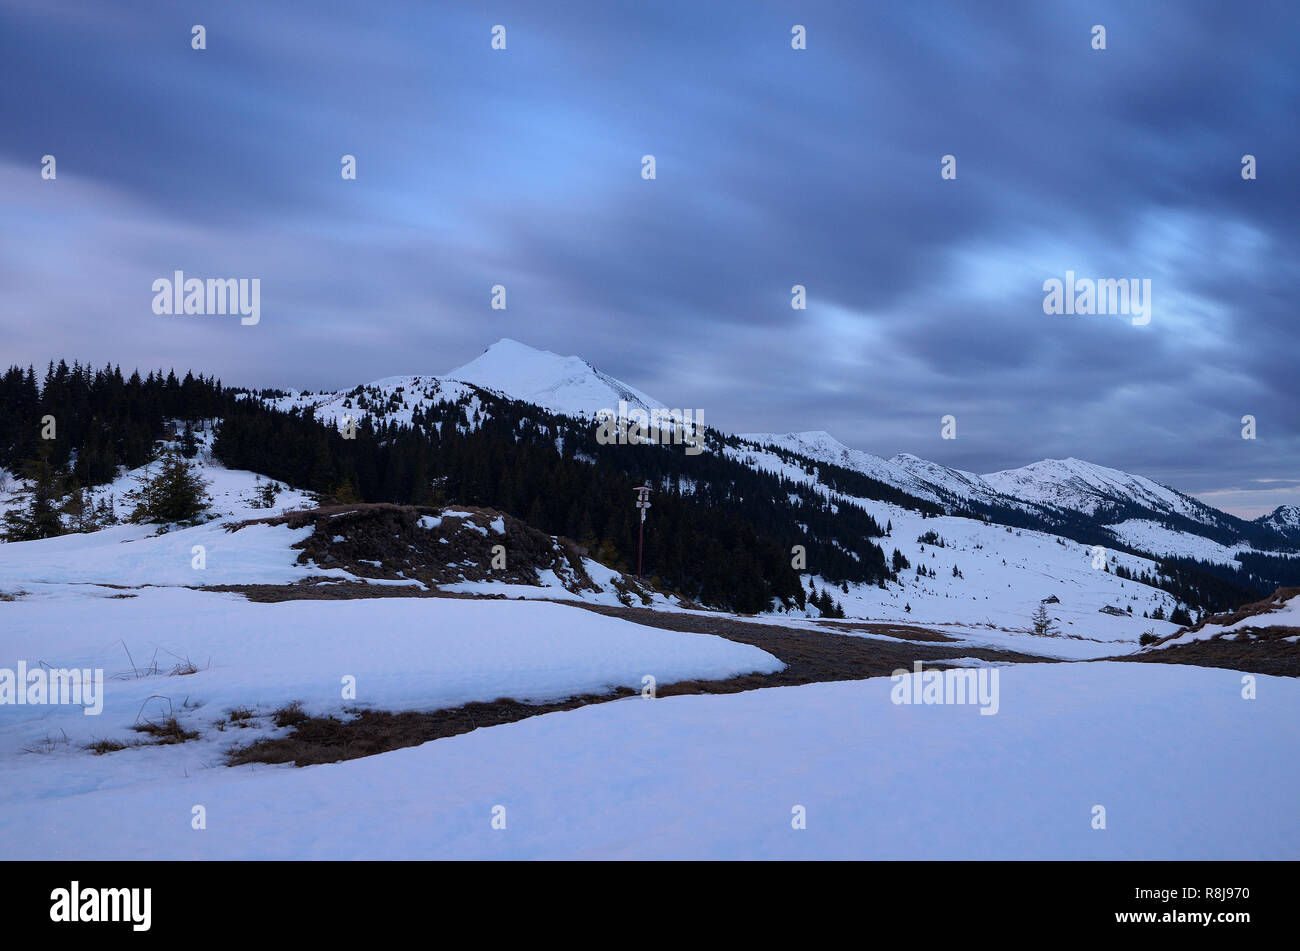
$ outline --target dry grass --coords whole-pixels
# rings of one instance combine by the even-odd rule
[[[174,716],[156,722],[152,721],[146,721],[135,725],[131,728],[137,732],[146,734],[153,738],[155,745],[170,745],[197,739],[200,735],[198,731],[185,730]]]

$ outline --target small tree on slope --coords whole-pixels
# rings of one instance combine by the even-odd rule
[[[37,459],[25,461],[24,473],[31,486],[26,490],[27,502],[25,507],[12,509],[5,514],[3,535],[6,541],[23,541],[52,537],[65,534],[66,530],[58,510],[58,500],[61,493],[59,475],[48,462],[49,449],[43,448]]]
[[[1035,635],[1046,636],[1050,636],[1056,632],[1056,628],[1050,615],[1045,605],[1040,603],[1032,618],[1033,631]]]
[[[195,523],[210,504],[205,492],[206,484],[197,474],[174,450],[162,457],[158,473],[139,477],[139,487],[127,494],[136,504],[129,517],[130,522],[173,523]]]

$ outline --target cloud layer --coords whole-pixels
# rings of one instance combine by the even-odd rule
[[[204,370],[232,384],[336,388],[395,373],[440,372],[467,361],[502,335],[585,359],[672,405],[703,407],[711,423],[736,431],[826,429],[848,444],[886,454],[904,450],[979,472],[1070,454],[1147,475],[1245,515],[1300,498],[1300,412],[1296,412],[1297,134],[1299,9],[1288,3],[1115,4],[497,3],[489,12],[464,4],[226,3],[123,13],[92,3],[26,2],[0,8],[0,209],[0,317],[5,363],[71,359]],[[223,318],[159,318],[150,311],[152,281],[179,268],[194,276],[262,278],[262,322],[254,328]],[[1151,279],[1154,309],[1147,327],[1120,318],[1045,316],[1042,282],[1070,270],[1082,277]],[[508,310],[489,309],[491,285],[507,286]],[[1256,155],[1259,180],[1242,181],[1241,156]],[[341,155],[357,156],[357,180],[340,178]],[[807,50],[790,49],[792,24],[807,27]],[[791,310],[793,284],[808,287],[808,309]],[[190,49],[192,24],[206,26],[207,50]],[[942,415],[957,417],[958,439],[940,439]],[[507,50],[490,49],[492,25],[507,27]],[[58,179],[40,180],[44,154],[57,157]],[[942,155],[956,156],[957,179],[940,179]],[[641,155],[656,156],[657,179],[641,179]],[[1093,24],[1107,27],[1107,50],[1091,49]],[[1258,439],[1240,438],[1244,414],[1257,417]]]

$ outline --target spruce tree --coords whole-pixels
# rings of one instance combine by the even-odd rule
[[[1055,633],[1056,629],[1052,619],[1045,605],[1040,603],[1031,620],[1034,634],[1042,636],[1049,636]]]
[[[137,523],[196,523],[210,504],[205,492],[206,484],[192,467],[174,451],[169,451],[163,457],[156,474],[138,477],[138,487],[127,494],[136,504],[127,520]]]
[[[58,500],[61,494],[61,478],[48,461],[49,445],[42,445],[39,449],[37,458],[26,461],[23,467],[24,476],[30,483],[25,492],[26,507],[12,509],[6,513],[4,520],[4,538],[8,541],[26,541],[63,535],[67,532],[59,513]]]
[[[191,423],[186,420],[180,442],[180,451],[182,456],[187,459],[192,459],[197,455],[198,449],[198,444]]]

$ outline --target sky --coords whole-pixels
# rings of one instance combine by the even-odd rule
[[[1297,183],[1300,5],[1290,2],[743,2],[245,3],[124,3],[0,0],[0,363],[44,366],[51,358],[212,373],[230,385],[332,390],[391,375],[445,373],[504,337],[586,360],[670,405],[701,409],[709,425],[736,432],[826,430],[848,445],[885,455],[903,451],[979,473],[1071,456],[1145,475],[1248,518],[1300,500],[1297,310],[1300,187]],[[180,269],[187,277],[260,279],[260,320],[153,313],[153,282]],[[1044,281],[1081,279],[1150,281],[1150,317],[1044,314]],[[493,285],[506,288],[506,309],[491,308]],[[343,155],[356,156],[356,179],[342,177]],[[792,308],[793,285],[806,287],[806,308]],[[955,417],[956,439],[942,439],[942,417]],[[1255,156],[1256,179],[1241,176],[1245,154]],[[806,49],[792,49],[793,27],[804,26]],[[54,155],[56,178],[42,178],[43,156]],[[193,49],[193,26],[204,26],[206,49]],[[1241,438],[1245,415],[1255,417],[1255,439]],[[941,175],[944,155],[954,157],[956,178]]]

